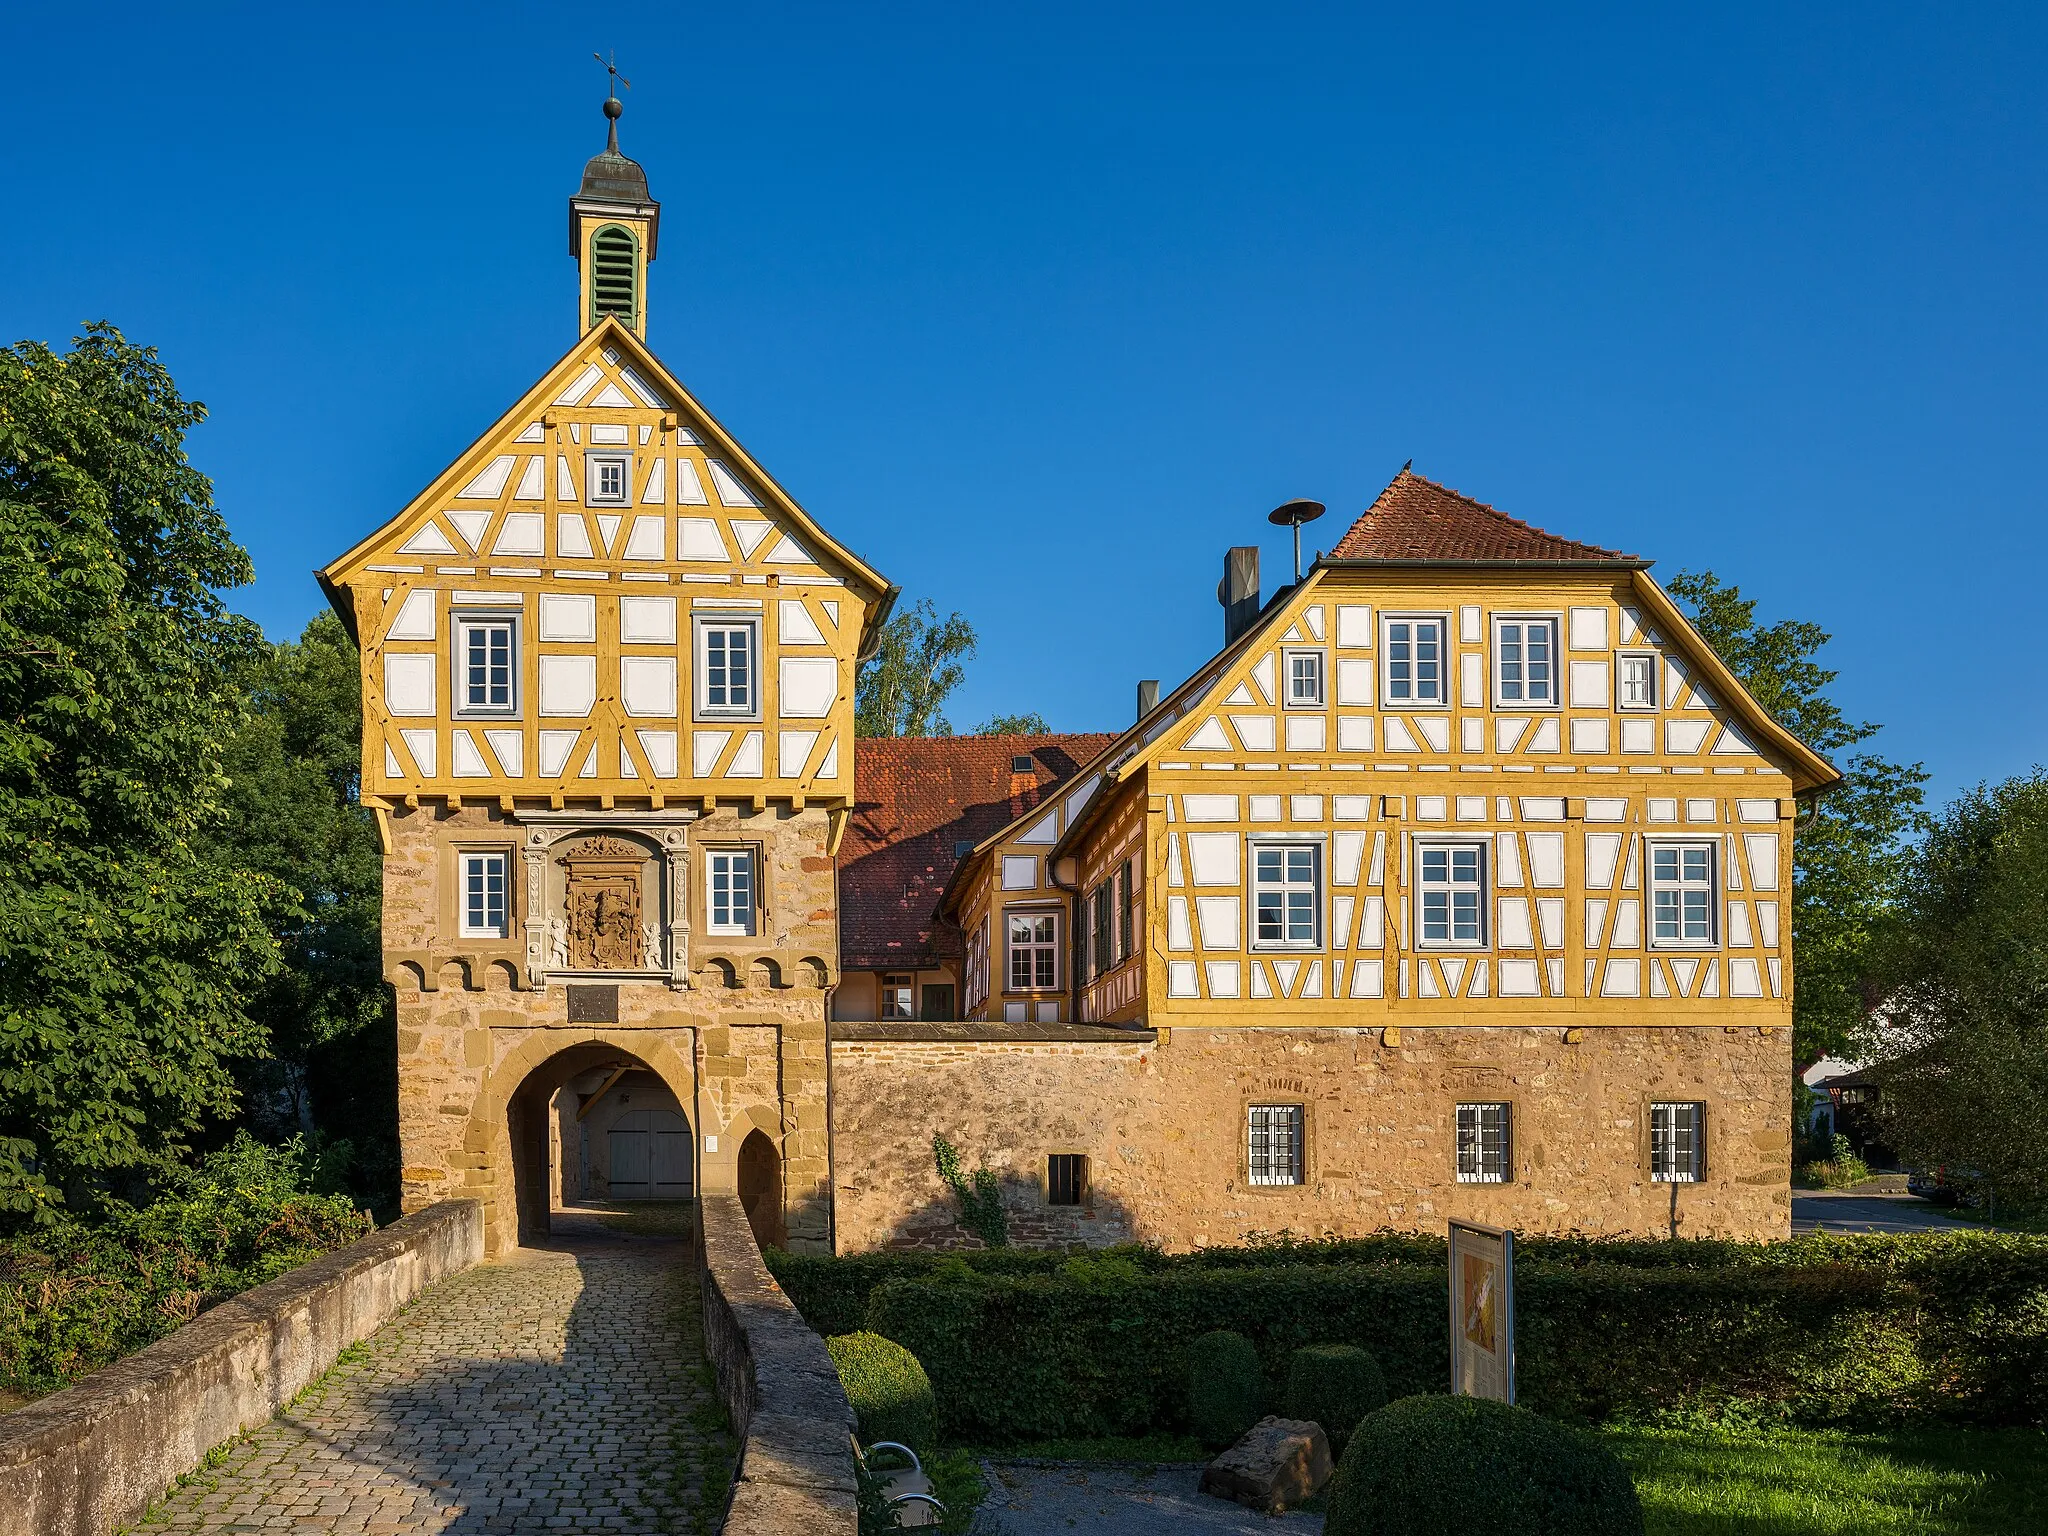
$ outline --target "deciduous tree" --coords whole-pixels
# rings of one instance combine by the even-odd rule
[[[941,621],[929,598],[898,612],[884,625],[876,654],[861,667],[857,680],[856,731],[861,737],[950,735],[951,725],[944,712],[945,702],[964,679],[964,661],[974,656],[978,640],[972,625],[957,611]]]
[[[0,351],[0,1206],[15,1219],[91,1199],[176,1153],[201,1123],[234,1107],[233,1061],[262,1051],[265,1031],[243,1005],[278,961],[264,917],[278,897],[276,881],[209,847],[207,833],[224,807],[223,753],[244,713],[240,686],[263,643],[255,625],[229,611],[218,594],[249,581],[252,568],[213,504],[211,483],[188,462],[183,440],[205,411],[182,397],[155,353],[95,324],[64,355],[31,341]]]
[[[1802,1061],[1847,1051],[1865,1013],[1865,984],[1876,962],[1878,934],[1896,901],[1908,854],[1908,838],[1923,825],[1924,769],[1851,749],[1875,735],[1880,726],[1848,720],[1827,692],[1837,675],[1814,660],[1830,636],[1815,624],[1791,619],[1760,625],[1752,601],[1710,572],[1682,572],[1668,584],[1697,629],[1761,705],[1810,747],[1834,760],[1846,782],[1818,800],[1796,830],[1792,926],[1796,949],[1794,1013],[1795,1051]]]

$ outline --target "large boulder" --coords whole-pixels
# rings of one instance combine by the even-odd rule
[[[1328,1441],[1322,1427],[1314,1422],[1269,1416],[1263,1419],[1205,1469],[1200,1485],[1203,1492],[1272,1514],[1299,1504],[1316,1494],[1330,1478],[1333,1468]]]

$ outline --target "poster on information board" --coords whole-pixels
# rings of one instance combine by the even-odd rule
[[[1452,1220],[1449,1226],[1449,1292],[1452,1393],[1514,1403],[1513,1236],[1509,1230]]]

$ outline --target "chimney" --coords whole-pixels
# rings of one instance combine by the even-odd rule
[[[1249,629],[1255,621],[1260,611],[1259,547],[1255,546],[1238,546],[1227,550],[1223,578],[1218,587],[1218,598],[1225,611],[1224,644],[1229,645]]]
[[[1159,695],[1159,680],[1141,680],[1137,686],[1137,717],[1140,721],[1156,708]]]

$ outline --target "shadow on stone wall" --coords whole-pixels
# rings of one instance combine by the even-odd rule
[[[1089,1190],[1080,1205],[1050,1205],[1039,1183],[1013,1174],[999,1178],[1011,1246],[1032,1249],[1101,1248],[1139,1240],[1137,1217],[1123,1201],[1110,1193]],[[961,1223],[959,1202],[949,1194],[910,1210],[894,1225],[881,1248],[896,1251],[976,1250],[986,1245]]]

